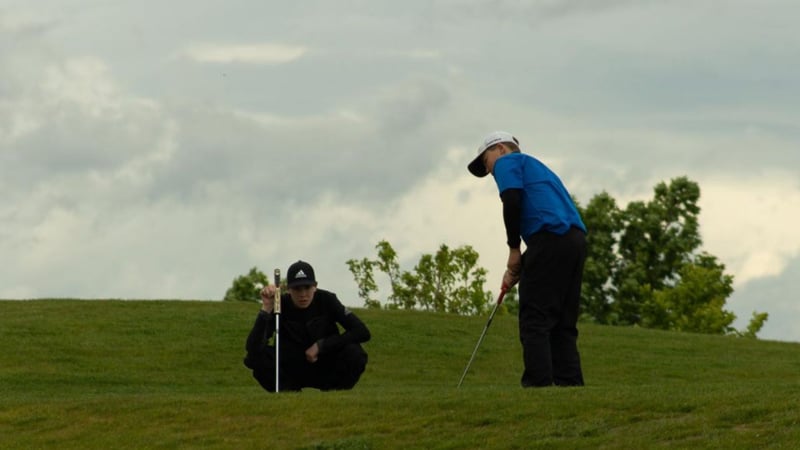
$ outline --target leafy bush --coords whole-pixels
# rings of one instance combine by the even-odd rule
[[[260,297],[259,293],[262,288],[269,284],[267,276],[256,267],[252,267],[247,275],[242,275],[233,280],[232,286],[226,291],[223,301],[260,301]]]

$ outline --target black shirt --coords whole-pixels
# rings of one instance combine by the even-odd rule
[[[281,354],[305,355],[305,350],[317,342],[320,356],[337,351],[348,344],[367,342],[371,336],[367,327],[356,315],[342,304],[334,293],[317,288],[312,301],[305,310],[295,306],[289,293],[281,295],[280,338]],[[261,311],[247,340],[246,348],[249,354],[259,354],[267,345],[275,330],[275,314]],[[341,325],[344,330],[342,335],[337,324]]]

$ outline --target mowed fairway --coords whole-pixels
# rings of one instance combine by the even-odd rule
[[[0,301],[0,449],[98,449],[102,448],[159,449],[191,448],[226,449],[349,449],[418,448],[422,449],[649,448],[797,448],[800,438],[800,344],[581,324],[580,344],[587,387],[522,390],[518,384],[522,364],[515,316],[497,315],[460,390],[455,388],[487,318],[401,311],[355,310],[371,329],[373,338],[365,346],[371,360],[361,381],[353,391],[323,393],[315,390],[275,395],[264,393],[242,364],[244,342],[258,309],[258,304],[188,301],[103,301],[39,300],[35,301]]]

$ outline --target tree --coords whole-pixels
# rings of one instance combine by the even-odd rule
[[[585,225],[590,232],[587,241],[587,257],[585,262],[582,285],[582,317],[601,323],[616,323],[617,319],[613,313],[612,304],[616,290],[612,282],[612,278],[618,266],[618,257],[616,252],[618,243],[618,238],[622,225],[622,213],[617,206],[616,201],[606,192],[602,192],[591,199],[585,209],[581,208],[576,202]]]
[[[420,309],[439,312],[449,312],[459,314],[478,314],[486,311],[491,300],[491,293],[482,291],[485,282],[486,270],[478,266],[478,255],[471,246],[463,246],[452,250],[443,243],[435,254],[423,254],[413,271],[401,271],[397,258],[397,254],[388,241],[382,240],[375,246],[378,251],[377,259],[348,260],[347,264],[359,288],[359,295],[367,307],[380,307],[380,302],[371,296],[378,290],[372,270],[376,268],[388,276],[391,289],[386,307],[396,309]]]
[[[700,195],[699,186],[684,176],[672,180],[669,186],[662,181],[654,189],[654,199],[647,203],[639,201],[630,203],[623,214],[623,227],[619,241],[619,266],[615,268],[613,280],[616,289],[616,309],[622,324],[640,324],[642,320],[642,288],[660,290],[669,284],[677,281],[681,267],[690,262],[693,253],[701,244],[698,218],[700,209],[697,205]]]
[[[731,326],[736,317],[733,313],[723,309],[727,298],[733,291],[733,277],[724,273],[724,265],[717,262],[716,258],[704,252],[697,258],[696,262],[685,264],[680,269],[678,282],[654,293],[643,307],[644,314],[642,323],[645,327],[681,331],[720,334],[729,334],[735,331]]]
[[[378,252],[378,258],[374,261],[374,265],[388,276],[390,281],[391,291],[388,298],[389,302],[396,308],[410,309],[414,307],[415,303],[415,299],[409,290],[409,284],[416,284],[415,280],[409,278],[409,276],[400,272],[400,267],[397,261],[397,254],[388,241],[382,240],[376,245]]]
[[[736,315],[724,309],[726,299],[733,293],[733,278],[724,271],[725,267],[714,256],[699,250],[702,243],[699,231],[699,186],[685,176],[656,184],[652,201],[633,201],[623,210],[617,208],[615,200],[604,192],[595,196],[581,213],[588,230],[587,241],[588,251],[582,289],[583,314],[596,322],[607,324],[636,325],[664,329],[754,337],[767,319],[767,313],[754,313],[747,331],[739,332],[730,327]]]
[[[768,318],[768,313],[759,313],[755,311],[752,314],[751,319],[747,328],[743,331],[737,331],[736,334],[741,337],[750,338],[756,338],[758,333]]]
[[[252,267],[247,275],[241,275],[234,279],[231,287],[226,291],[223,301],[260,301],[260,296],[259,291],[265,286],[269,284],[269,280],[265,274],[259,271],[257,267]]]
[[[374,298],[372,294],[378,291],[378,287],[374,279],[373,272],[374,262],[365,257],[360,260],[351,259],[346,262],[350,271],[353,275],[358,287],[358,295],[364,302],[364,306],[368,308],[380,308],[380,301]]]

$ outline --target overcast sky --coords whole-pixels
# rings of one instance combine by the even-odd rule
[[[441,245],[473,245],[490,274],[487,289],[497,290],[507,254],[499,199],[492,179],[475,179],[465,169],[484,135],[496,129],[515,133],[524,149],[553,168],[581,203],[606,190],[623,206],[632,200],[648,200],[656,183],[685,175],[700,184],[703,249],[719,257],[735,280],[735,292],[725,307],[739,316],[735,327],[744,329],[754,309],[771,315],[759,337],[800,342],[800,143],[800,2],[789,0],[576,0],[302,1],[0,0],[0,299],[49,297],[221,299],[234,278],[255,266],[268,274],[301,258],[314,264],[320,287],[332,290],[349,306],[362,306],[345,260],[375,255],[374,244],[385,238],[395,247],[405,271]]]

